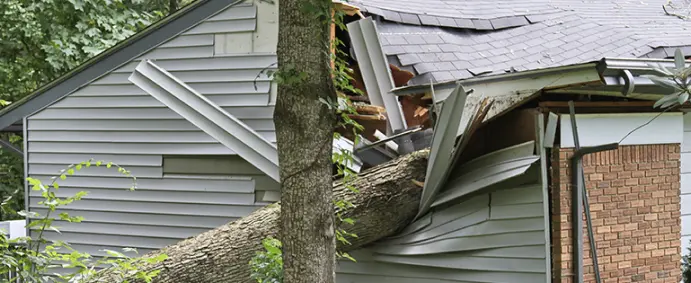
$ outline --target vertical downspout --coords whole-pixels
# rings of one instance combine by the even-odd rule
[[[587,154],[610,150],[617,149],[619,145],[618,143],[613,143],[589,147],[580,148],[573,101],[568,101],[573,134],[575,150],[571,160],[572,192],[572,218],[573,262],[574,282],[581,283],[584,281],[583,268],[583,257],[582,253],[583,249],[583,225],[582,216],[585,209],[589,240],[591,249],[591,257],[593,261],[594,271],[597,283],[601,283],[601,278],[599,272],[599,266],[597,256],[597,250],[593,231],[588,199],[586,190],[584,184],[585,183],[582,165],[582,158]]]

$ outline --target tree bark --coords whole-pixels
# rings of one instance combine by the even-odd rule
[[[162,253],[167,255],[168,259],[159,263],[146,266],[145,271],[160,269],[161,273],[154,279],[155,283],[195,283],[200,282],[251,283],[249,262],[256,252],[262,250],[261,241],[268,236],[277,237],[279,229],[279,217],[282,207],[277,203],[258,210],[246,217],[144,256],[153,257]],[[413,180],[423,181],[425,177],[428,151],[424,150],[407,155],[363,172],[351,183],[360,192],[354,193],[338,181],[333,183],[334,197],[352,202],[356,207],[348,211],[345,216],[355,219],[356,223],[343,228],[357,235],[357,239],[350,239],[351,245],[343,245],[339,242],[338,248],[346,252],[360,248],[392,234],[408,225],[416,215],[422,190]],[[104,282],[115,282],[108,279],[109,274],[106,268],[99,278],[95,278],[89,283]]]
[[[329,66],[330,41],[329,18],[322,17],[330,14],[331,0],[279,0],[279,30],[277,51],[279,74],[278,91],[274,117],[276,131],[281,189],[281,207],[279,236],[283,249],[283,283],[333,283],[335,279],[335,269],[336,239],[334,231],[334,216],[332,174],[332,148],[333,134],[337,121],[335,110],[321,102],[337,100]]]

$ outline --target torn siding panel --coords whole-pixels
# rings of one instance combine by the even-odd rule
[[[395,278],[395,282],[434,282],[438,283],[467,282],[548,282],[548,266],[546,248],[549,231],[545,221],[544,192],[540,184],[541,172],[534,164],[540,157],[534,155],[535,142],[528,142],[485,155],[463,165],[449,177],[453,180],[476,180],[461,186],[451,183],[444,187],[446,194],[457,196],[435,207],[426,215],[418,219],[401,233],[376,243],[371,247],[353,254],[359,263],[343,263],[339,265],[337,282],[387,282],[385,278]],[[521,174],[505,176],[482,186],[476,185],[484,178],[494,178],[498,175],[486,168],[505,168],[497,171],[503,172],[518,167],[527,167]],[[472,194],[467,194],[468,185],[476,186]],[[510,165],[518,160],[526,164],[519,166]]]
[[[130,80],[160,101],[221,143],[237,153],[250,163],[258,168],[275,180],[279,180],[278,167],[278,158],[276,146],[259,135],[236,117],[204,97],[186,84],[152,62],[147,60],[140,63],[133,73]]]
[[[433,203],[437,195],[447,178],[451,166],[453,162],[454,150],[456,139],[455,130],[459,127],[460,117],[464,111],[466,103],[466,91],[459,83],[452,94],[444,103],[437,123],[434,128],[430,154],[426,175],[426,179],[420,203],[419,211],[416,218],[425,214]]]

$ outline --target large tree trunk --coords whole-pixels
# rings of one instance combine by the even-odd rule
[[[278,233],[281,208],[279,204],[273,204],[261,209],[246,217],[144,256],[153,257],[162,253],[167,255],[168,259],[160,263],[148,266],[145,270],[161,269],[161,273],[154,279],[155,283],[185,283],[200,282],[251,283],[249,262],[256,252],[262,250],[261,240],[269,236],[277,237]],[[428,151],[420,151],[404,156],[361,173],[351,184],[361,192],[354,193],[339,182],[333,184],[335,198],[351,201],[356,207],[348,211],[345,216],[357,220],[354,225],[343,228],[358,235],[357,239],[351,239],[351,245],[338,245],[339,249],[345,251],[357,249],[394,233],[409,224],[417,213],[422,188],[413,181],[423,181],[425,176]],[[106,269],[101,277],[89,282],[115,282],[108,279],[109,274]]]
[[[274,116],[276,130],[281,188],[281,207],[279,236],[283,249],[283,283],[332,283],[335,279],[335,259],[336,245],[334,229],[334,215],[332,177],[332,149],[333,133],[337,122],[335,110],[321,101],[337,101],[329,66],[330,37],[329,18],[319,18],[330,14],[331,0],[279,0],[279,30],[277,51],[279,74],[278,92]]]

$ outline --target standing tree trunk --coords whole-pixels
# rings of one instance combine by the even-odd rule
[[[277,51],[279,87],[274,117],[277,137],[282,195],[281,194],[280,238],[283,246],[284,282],[327,283],[335,281],[335,250],[334,215],[332,177],[332,147],[333,133],[337,121],[335,111],[321,101],[337,101],[329,66],[330,34],[329,25],[331,4],[330,0],[279,0],[279,30]]]

